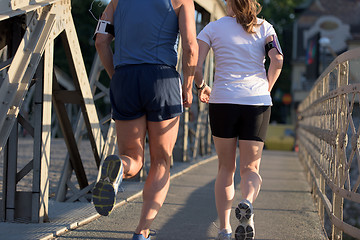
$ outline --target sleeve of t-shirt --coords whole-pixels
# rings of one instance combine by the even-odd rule
[[[209,24],[205,26],[200,32],[197,37],[197,39],[201,40],[208,44],[210,48],[211,46],[211,24]]]
[[[266,37],[270,36],[275,35],[277,36],[276,32],[274,28],[269,22],[265,21],[266,27],[266,34],[265,32]]]

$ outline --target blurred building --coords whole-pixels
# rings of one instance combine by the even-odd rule
[[[292,66],[292,93],[294,105],[292,109],[296,109],[298,104],[307,96],[309,91],[318,77],[322,72],[334,59],[338,55],[346,51],[360,46],[360,0],[305,0],[305,2],[296,9],[297,19],[294,24],[293,39]]]

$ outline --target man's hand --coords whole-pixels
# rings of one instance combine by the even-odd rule
[[[193,99],[192,90],[193,89],[189,88],[186,89],[183,87],[182,95],[183,99],[183,106],[186,108],[190,108],[192,104]]]

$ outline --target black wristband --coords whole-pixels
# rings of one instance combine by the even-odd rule
[[[195,88],[196,86],[197,90],[203,90],[206,86],[206,84],[204,80],[201,85],[201,87],[198,87],[196,83],[195,84]]]

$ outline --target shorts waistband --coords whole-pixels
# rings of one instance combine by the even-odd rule
[[[123,65],[119,65],[115,67],[115,70],[120,69],[128,69],[142,67],[162,67],[176,69],[176,67],[170,65],[164,64],[153,64],[147,63],[144,63],[140,64],[133,64]]]

